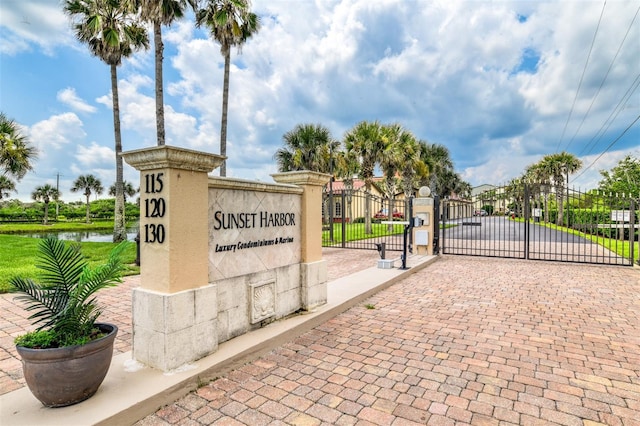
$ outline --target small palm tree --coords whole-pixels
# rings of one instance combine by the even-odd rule
[[[444,188],[447,179],[451,177],[454,172],[453,163],[451,159],[449,150],[445,146],[438,144],[431,144],[424,141],[420,141],[421,146],[420,151],[421,159],[427,167],[429,171],[427,185],[430,187],[432,194],[441,196],[441,197],[450,195]]]
[[[226,156],[226,146],[228,114],[230,59],[230,51],[232,47],[237,47],[239,52],[246,41],[259,31],[260,27],[259,17],[254,13],[250,12],[250,0],[207,0],[205,7],[196,13],[196,22],[198,26],[205,25],[209,28],[212,38],[220,44],[220,49],[224,59],[223,97],[220,142],[220,155]],[[226,176],[226,159],[220,166],[220,176]]]
[[[375,167],[379,160],[380,153],[383,149],[383,140],[382,127],[378,121],[371,122],[363,121],[356,125],[344,135],[344,140],[345,148],[347,152],[359,161],[359,176],[365,183],[365,234],[372,234],[371,216],[371,200],[370,196],[374,178]]]
[[[122,188],[123,174],[122,145],[117,77],[117,68],[121,63],[123,58],[129,56],[136,50],[149,48],[149,42],[146,29],[136,21],[135,10],[129,0],[66,0],[65,11],[74,21],[74,27],[78,40],[86,44],[92,53],[110,66],[115,143],[116,183],[113,242],[118,242],[126,240],[126,231],[124,209],[124,196]]]
[[[330,164],[332,153],[337,151],[339,147],[339,142],[333,139],[328,128],[319,124],[299,124],[292,130],[283,135],[284,147],[277,150],[274,157],[278,165],[278,170],[282,172],[302,170],[307,170],[325,173],[331,173],[331,164]]]
[[[36,331],[19,337],[16,341],[19,346],[32,347],[30,340],[40,345],[46,340],[44,349],[48,347],[61,347],[87,343],[95,332],[95,323],[101,312],[95,297],[96,292],[103,288],[114,286],[120,282],[123,269],[121,258],[126,243],[116,246],[110,254],[107,262],[103,265],[91,268],[79,250],[79,245],[66,245],[64,241],[50,238],[40,240],[37,267],[41,272],[41,283],[37,284],[33,280],[15,276],[9,281],[15,291],[21,293],[16,299],[25,302],[27,311],[33,312],[29,318],[37,327]],[[41,334],[44,330],[46,338]],[[34,336],[39,333],[39,337]]]
[[[32,170],[32,161],[37,158],[37,150],[31,145],[26,137],[20,131],[19,127],[15,121],[8,118],[4,113],[0,113],[0,176],[10,175],[19,180],[29,171]]]
[[[11,180],[4,176],[0,176],[0,200],[9,196],[11,192],[15,191],[15,184]]]
[[[533,193],[542,193],[543,200],[544,222],[549,222],[549,218],[548,197],[551,186],[549,178],[549,170],[547,170],[546,165],[542,163],[536,163],[527,167],[521,180],[528,182],[534,189]]]
[[[131,183],[127,181],[123,181],[122,185],[123,189],[124,200],[126,203],[126,197],[132,197],[138,192]],[[114,184],[110,186],[109,191],[109,195],[114,196],[115,196],[117,191],[116,186],[116,184]]]
[[[48,184],[41,186],[37,187],[32,193],[32,198],[37,201],[42,201],[44,204],[44,219],[43,221],[44,225],[48,225],[48,212],[49,204],[51,200],[57,200],[60,194],[58,190],[54,187]]]
[[[557,224],[560,225],[564,223],[563,210],[564,192],[570,175],[578,171],[582,166],[582,162],[572,154],[565,152],[550,154],[543,157],[539,164],[550,178],[554,185],[555,189],[558,208]]]
[[[86,223],[90,223],[90,197],[93,192],[97,195],[103,193],[103,188],[101,183],[99,179],[90,174],[88,175],[81,175],[75,180],[71,189],[72,192],[77,192],[82,191],[86,198]]]
[[[335,172],[337,176],[341,178],[344,186],[345,200],[347,204],[346,214],[346,218],[353,221],[353,208],[354,176],[357,176],[359,169],[359,163],[353,152],[338,151],[336,157],[336,168]]]

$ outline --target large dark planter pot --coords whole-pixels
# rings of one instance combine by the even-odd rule
[[[96,323],[97,328],[109,335],[84,345],[46,349],[33,349],[15,346],[22,359],[24,376],[28,387],[35,397],[48,407],[62,407],[78,403],[85,400],[94,395],[107,374],[112,359],[114,342],[118,329],[115,325],[103,323]]]

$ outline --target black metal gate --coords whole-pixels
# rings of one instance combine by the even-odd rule
[[[404,222],[408,216],[408,202],[403,199],[389,199],[376,196],[371,194],[367,195],[364,191],[349,191],[345,190],[336,192],[327,191],[323,196],[323,215],[322,243],[323,247],[332,247],[377,250],[383,242],[387,251],[403,251],[403,244]]]
[[[460,205],[447,201],[442,202],[441,219],[441,248],[443,253],[482,256],[617,265],[632,265],[637,257],[638,231],[636,207],[637,199],[615,194],[606,194],[596,191],[582,192],[565,188],[556,189],[549,185],[531,184],[529,185],[496,187],[475,196],[472,203],[461,209]]]

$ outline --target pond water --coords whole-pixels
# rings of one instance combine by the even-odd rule
[[[35,238],[55,237],[60,240],[65,240],[79,242],[113,242],[113,231],[74,231],[72,232],[44,232],[38,233],[20,234],[20,236]],[[137,235],[137,231],[127,231],[127,241],[133,241]]]

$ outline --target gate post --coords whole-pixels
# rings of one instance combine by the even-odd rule
[[[292,172],[277,173],[271,175],[276,183],[297,185],[303,189],[302,199],[301,238],[301,304],[303,309],[308,310],[327,303],[327,268],[326,261],[322,259],[322,189],[329,181],[331,175],[309,171],[294,171]]]
[[[126,162],[140,171],[140,220],[141,286],[133,290],[133,357],[144,364],[167,371],[198,359],[215,351],[217,347],[217,318],[216,287],[208,284],[208,173],[220,165],[225,157],[174,147],[161,146],[125,152],[121,155]]]
[[[433,255],[433,246],[434,226],[438,226],[438,222],[434,216],[434,199],[430,197],[431,193],[429,187],[421,187],[418,192],[418,196],[413,201],[413,213],[417,219],[421,219],[422,223],[418,226],[413,226],[413,239],[415,247],[415,254],[422,255]],[[413,217],[408,220],[414,220]]]

